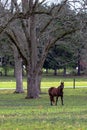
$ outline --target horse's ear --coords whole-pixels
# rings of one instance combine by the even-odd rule
[[[62,82],[60,83],[64,85],[64,82]]]

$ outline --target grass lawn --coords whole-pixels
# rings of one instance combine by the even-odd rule
[[[60,81],[64,81],[65,87],[65,88],[69,87],[67,88],[73,88],[73,83],[75,78],[75,86],[78,87],[87,87],[87,77],[81,77],[83,76],[79,77],[78,76],[72,77],[64,77],[54,76],[50,75],[52,76],[48,76],[44,75],[46,76],[42,76],[41,85],[42,88],[47,88],[53,86],[59,86],[60,82]],[[13,77],[6,77],[0,76],[0,88],[14,88],[14,90],[16,85],[15,78]],[[23,80],[23,85],[26,90],[27,83],[26,82],[26,77],[24,77]]]
[[[66,77],[52,76],[43,76],[42,79],[41,86],[42,88],[47,87],[47,88],[51,86],[58,86],[62,80],[63,82],[64,80],[65,88],[69,87],[67,88],[73,88],[74,78],[75,80],[75,86],[78,87],[87,87],[87,77],[77,77],[79,76],[71,77]]]
[[[41,94],[39,99],[25,99],[26,93],[26,92],[22,94],[13,94],[13,90],[0,90],[0,130],[87,130],[87,88],[79,88],[75,89],[65,88],[64,91],[64,106],[61,105],[60,98],[57,106],[50,106],[48,93],[47,92],[48,89],[42,89],[42,91],[46,93],[42,94]]]

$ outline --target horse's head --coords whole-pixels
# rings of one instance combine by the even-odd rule
[[[60,86],[63,90],[64,86],[64,82],[61,82]]]

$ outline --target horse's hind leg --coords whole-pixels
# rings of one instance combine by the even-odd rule
[[[54,97],[52,97],[52,100],[54,104],[55,102]]]
[[[55,101],[53,96],[50,96],[50,101],[52,106],[53,105],[52,102],[56,102]]]

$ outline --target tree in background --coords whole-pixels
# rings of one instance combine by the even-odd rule
[[[71,67],[72,69],[74,64],[75,66],[76,59],[75,61],[74,53],[72,49],[70,49],[70,44],[66,43],[65,44],[62,40],[61,44],[58,44],[57,46],[57,44],[50,50],[46,59],[44,63],[44,66],[42,67],[49,69],[53,69],[54,71],[54,75],[57,75],[57,70],[60,69],[64,69],[64,71],[63,75],[66,75],[66,68],[69,67],[70,68]]]
[[[54,5],[51,7],[50,8],[46,7],[46,10],[43,10],[39,8],[44,1],[40,3],[39,0],[21,0],[21,4],[17,4],[17,0],[11,0],[11,9],[8,8],[6,9],[5,7],[7,6],[4,6],[4,10],[3,12],[4,16],[2,20],[3,21],[5,22],[3,28],[1,25],[1,32],[4,28],[5,30],[5,31],[16,46],[19,53],[25,62],[27,74],[27,94],[26,98],[38,98],[39,96],[39,86],[41,79],[41,73],[44,62],[49,51],[52,46],[59,40],[65,37],[65,36],[74,32],[78,29],[78,23],[79,19],[77,19],[76,15],[77,14],[73,15],[72,20],[71,19],[69,13],[64,10],[66,10],[65,6],[68,0],[65,0],[60,3],[62,4]],[[37,28],[39,28],[38,36],[37,34]],[[60,24],[57,24],[56,20],[59,21]],[[6,1],[5,5],[9,2],[7,1]],[[38,16],[39,20],[37,22],[37,18]],[[43,42],[40,42],[42,38]],[[21,8],[19,5],[22,5]],[[57,35],[53,35],[57,33]],[[39,21],[40,19],[40,23]],[[10,22],[10,26],[9,24]]]
[[[22,73],[22,59],[15,45],[12,43],[12,46],[14,54],[15,70],[15,74],[16,82],[16,88],[15,93],[23,93],[24,92],[23,88],[23,84]]]
[[[8,37],[5,35],[4,35],[0,37],[1,38],[0,47],[1,51],[0,49],[0,53],[2,57],[2,65],[1,65],[4,70],[5,74],[3,75],[7,76],[8,69],[11,69],[11,67],[14,68],[14,72],[16,73],[14,73],[16,80],[16,88],[15,92],[17,93],[21,93],[25,91],[23,89],[22,74],[22,59],[18,52],[16,47],[15,46],[11,41],[12,40],[9,41]]]
[[[14,66],[12,66],[13,59],[12,61],[13,57],[12,54],[12,50],[9,45],[9,43],[5,35],[1,35],[3,36],[0,36],[0,55],[2,60],[1,61],[1,67],[3,68],[4,72],[4,74],[2,75],[7,76],[8,74],[9,68]]]

